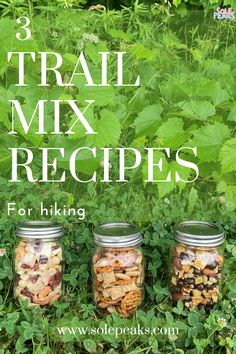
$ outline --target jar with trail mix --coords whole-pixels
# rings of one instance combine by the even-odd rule
[[[40,306],[52,305],[61,296],[62,290],[62,249],[59,242],[59,239],[64,233],[62,225],[56,222],[44,221],[30,221],[18,224],[16,234],[20,239],[19,243],[15,250],[15,272],[16,272],[14,288],[14,297],[29,301],[29,307],[36,306]]]
[[[94,231],[94,240],[96,247],[93,259],[93,282],[94,298],[98,308],[104,313],[111,313],[115,311],[123,317],[127,317],[133,314],[137,308],[141,305],[143,297],[143,280],[144,274],[143,257],[141,249],[141,233],[138,227],[132,224],[126,223],[112,223],[102,225]]]
[[[214,224],[202,221],[186,221],[176,225],[174,238],[176,243],[172,251],[171,276],[171,294],[174,301],[182,300],[188,309],[205,307],[205,309],[210,308],[219,301],[220,293],[220,288],[222,275],[223,259],[223,253],[224,233],[222,229]]]

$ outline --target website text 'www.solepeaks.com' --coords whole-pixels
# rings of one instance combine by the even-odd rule
[[[142,335],[152,336],[156,335],[173,336],[178,336],[179,332],[179,328],[175,327],[157,327],[151,328],[147,327],[143,327],[138,324],[137,326],[133,327],[112,327],[105,324],[104,327],[97,327],[99,328],[91,327],[57,327],[58,335],[65,335],[67,334],[77,336],[82,336],[89,335],[94,336],[98,334],[103,335],[113,335],[117,338],[123,335],[135,335],[133,336]]]

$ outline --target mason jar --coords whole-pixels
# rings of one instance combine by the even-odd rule
[[[108,313],[117,312],[120,316],[125,317],[131,316],[141,304],[143,299],[143,288],[144,268],[142,251],[140,246],[142,241],[140,229],[135,225],[127,223],[112,223],[99,226],[94,232],[94,237],[95,249],[93,257],[93,283],[94,299],[99,310],[103,313]]]
[[[222,275],[223,259],[224,232],[222,228],[212,223],[201,221],[184,221],[176,226],[174,236],[175,244],[172,250],[171,265],[171,293],[173,301],[182,300],[186,308],[190,309],[195,308],[210,308],[219,301]]]
[[[16,235],[20,239],[15,251],[15,272],[14,297],[18,300],[20,299],[29,301],[29,307],[36,306],[42,306],[51,305],[60,298],[62,291],[62,249],[59,240],[64,235],[63,226],[57,222],[45,221],[29,221],[18,224],[16,231]]]

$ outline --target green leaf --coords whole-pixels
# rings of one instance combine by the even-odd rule
[[[198,315],[194,313],[190,313],[188,316],[188,322],[192,327],[196,327],[195,326],[199,321]]]
[[[91,99],[96,101],[93,104],[93,106],[103,106],[107,105],[111,106],[114,105],[114,100],[116,91],[114,87],[110,86],[111,87],[102,87],[98,86],[92,87],[85,86],[80,88],[79,99],[82,100],[86,100]]]
[[[188,214],[191,215],[192,215],[194,208],[198,199],[199,198],[198,193],[196,189],[192,187],[189,193],[188,198]]]
[[[230,110],[230,112],[227,118],[229,121],[236,121],[236,104],[233,104]]]
[[[187,134],[186,133],[183,128],[184,124],[183,120],[179,118],[170,118],[165,122],[164,122],[158,130],[157,133],[157,141],[161,146],[166,147],[177,148],[183,144],[186,139]]]
[[[165,155],[161,152],[154,153],[155,158],[153,162],[157,164],[162,158],[162,172],[158,166],[153,166],[153,176],[154,182],[152,183],[157,183],[158,193],[160,199],[172,191],[177,187],[181,190],[186,187],[186,183],[181,181],[175,182],[177,171],[180,177],[180,178],[184,180],[188,180],[191,170],[182,166],[178,165],[176,161],[168,162]],[[143,177],[144,181],[148,179],[148,173],[147,158],[143,165],[142,172],[143,170]],[[171,181],[166,181],[166,180],[170,172]],[[155,182],[155,180],[158,181],[160,182]]]
[[[219,105],[224,102],[229,100],[230,97],[226,90],[221,88],[221,86],[219,82],[217,82],[216,85],[214,93],[211,95],[214,105]]]
[[[230,172],[232,171],[236,171],[236,138],[232,138],[224,143],[224,144],[220,151],[220,155],[219,155],[222,167],[222,173]]]
[[[213,116],[215,113],[215,107],[208,101],[202,100],[204,101],[198,101],[190,100],[192,101],[183,102],[185,103],[182,102],[178,104],[179,106],[182,110],[182,114],[186,117],[187,117],[198,120],[205,120],[209,117]]]
[[[136,129],[136,132],[137,136],[150,135],[154,135],[158,128],[159,124],[161,120],[161,114],[163,110],[162,106],[159,104],[154,104],[156,105],[151,105],[144,108],[139,114],[137,119],[135,120],[134,125]]]
[[[173,4],[177,7],[181,4],[182,0],[173,0]]]
[[[235,280],[233,280],[229,282],[229,289],[234,292],[236,293],[236,284]]]
[[[140,43],[136,43],[138,44],[133,45],[131,49],[130,48],[131,53],[133,53],[137,59],[144,59],[151,60],[155,58],[157,54],[155,49],[151,49],[153,50],[144,47],[144,45]]]
[[[216,123],[212,124],[208,124],[205,126],[203,126],[194,132],[194,136],[192,140],[188,144],[188,146],[197,147],[198,152],[198,156],[201,162],[216,161],[218,156],[219,150],[222,144],[223,140],[229,136],[230,132],[228,126],[222,123]]]
[[[91,339],[85,339],[83,342],[84,346],[87,351],[87,352],[92,353],[97,353],[97,346],[95,342]]]
[[[101,118],[96,120],[92,125],[93,129],[97,132],[97,134],[88,136],[86,141],[89,146],[101,147],[105,147],[111,145],[111,146],[115,146],[117,145],[120,134],[121,133],[120,124],[118,117],[111,111],[105,109],[100,112]]]
[[[127,42],[129,42],[133,39],[132,38],[128,33],[122,32],[124,31],[117,29],[111,28],[107,30],[107,33],[114,38],[117,38],[122,39]]]

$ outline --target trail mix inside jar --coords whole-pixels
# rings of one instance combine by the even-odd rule
[[[33,230],[31,230],[32,226],[32,222],[21,224],[20,225],[17,230],[17,235],[21,237],[28,237],[21,240],[15,251],[15,271],[16,273],[14,289],[14,294],[15,298],[28,299],[30,307],[35,306],[39,306],[52,305],[61,296],[62,288],[62,249],[55,237],[63,235],[62,227],[55,223],[33,223]],[[34,240],[33,237],[39,237]],[[43,238],[47,236],[47,240]]]
[[[135,242],[133,241],[134,246],[130,247],[98,247],[93,258],[93,277],[94,297],[98,307],[103,313],[111,313],[115,311],[119,313],[123,318],[132,315],[137,308],[142,303],[143,291],[142,293],[143,273],[143,258],[141,249],[136,246],[140,244],[140,232],[139,232]],[[125,245],[125,236],[121,236],[118,240],[116,236],[113,239],[113,246],[122,244]],[[113,230],[110,229],[109,232],[114,234],[114,229],[118,228],[117,232],[119,235],[121,227],[127,227],[127,224],[115,224]],[[105,236],[102,241],[107,245]],[[133,228],[137,228],[133,224]]]
[[[173,249],[171,269],[171,287],[172,299],[176,301],[180,300],[184,301],[185,307],[191,309],[191,308],[200,307],[211,308],[214,304],[218,302],[220,294],[220,287],[222,274],[223,258],[221,250],[219,247],[224,241],[221,228],[218,232],[216,226],[212,224],[204,223],[205,233],[196,235],[194,240],[193,234],[178,237],[178,233],[176,240],[182,241],[184,237],[185,243],[189,242],[190,244],[179,243]],[[216,232],[209,235],[207,228],[214,226]],[[194,232],[196,234],[196,228]],[[208,246],[210,242],[210,247]]]

